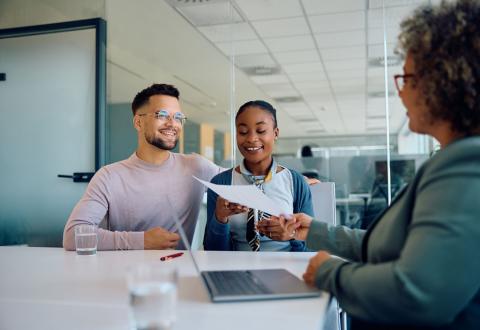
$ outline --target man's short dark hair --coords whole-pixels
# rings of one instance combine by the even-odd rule
[[[165,84],[153,84],[138,93],[135,97],[132,103],[132,111],[134,116],[138,109],[148,103],[150,97],[154,95],[165,95],[174,97],[179,99],[179,91],[173,85]]]

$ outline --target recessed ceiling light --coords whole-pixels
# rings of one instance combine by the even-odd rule
[[[370,58],[368,59],[368,63],[370,67],[384,67],[385,65],[385,58],[383,57],[377,57],[375,58]],[[400,64],[401,64],[401,59],[399,56],[395,55],[388,55],[386,59],[387,66],[391,67],[392,66],[396,66]]]
[[[368,98],[384,98],[385,96],[385,91],[373,91],[368,93]],[[388,95],[388,97],[392,97],[395,96],[395,92],[394,92],[391,90],[389,90]]]
[[[269,75],[278,74],[282,71],[279,67],[273,66],[256,66],[252,67],[246,67],[241,69],[248,75],[259,75],[264,76]]]
[[[313,117],[303,117],[295,118],[294,116],[294,120],[298,122],[309,122],[307,123],[316,122],[317,120],[317,118]]]
[[[301,97],[297,96],[288,96],[286,97],[282,97],[274,98],[275,102],[280,103],[289,103],[300,102],[304,100]]]

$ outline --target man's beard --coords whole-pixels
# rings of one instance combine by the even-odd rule
[[[178,142],[178,137],[175,141],[173,145],[173,146],[168,144],[163,140],[160,138],[150,135],[145,134],[145,138],[148,143],[160,149],[165,150],[171,150],[175,148]]]

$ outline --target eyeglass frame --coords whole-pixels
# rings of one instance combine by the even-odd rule
[[[396,86],[398,92],[401,92],[406,84],[405,79],[410,78],[414,78],[416,75],[412,73],[407,73],[405,74],[398,74],[394,75],[395,86]],[[400,88],[400,85],[398,81],[400,81],[398,80],[402,79],[402,88]]]
[[[139,116],[153,115],[155,119],[160,120],[164,122],[171,120],[178,123],[182,126],[184,125],[187,118],[182,112],[177,112],[172,115],[170,115],[168,111],[164,109],[162,109],[153,113],[149,113],[137,114]],[[183,117],[177,118],[175,118],[179,113]],[[162,114],[162,116],[159,115]]]

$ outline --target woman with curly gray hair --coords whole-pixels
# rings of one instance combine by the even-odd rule
[[[337,298],[340,305],[351,317],[351,329],[480,329],[480,62],[480,0],[466,0],[455,2],[443,2],[437,7],[428,6],[419,8],[401,24],[400,47],[405,55],[404,74],[394,76],[400,96],[407,110],[410,129],[415,132],[432,136],[440,142],[442,149],[422,166],[408,187],[400,193],[387,210],[376,219],[366,231],[345,228],[341,226],[333,227],[302,214],[295,215],[289,226],[297,239],[305,239],[308,248],[320,250],[310,261],[304,276],[306,282],[330,293]],[[344,258],[331,258],[330,253]],[[268,231],[268,224],[264,224],[263,231]]]

